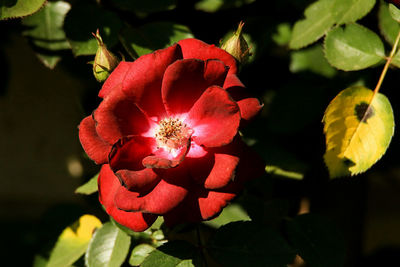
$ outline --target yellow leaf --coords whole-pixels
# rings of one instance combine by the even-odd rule
[[[364,172],[368,169],[378,160],[382,157],[390,143],[394,130],[394,120],[392,108],[388,99],[383,95],[379,93],[374,95],[373,91],[361,86],[353,86],[342,91],[334,98],[327,108],[323,119],[324,127],[324,131],[326,138],[326,151],[324,157],[331,178],[343,176],[354,175]]]
[[[51,253],[47,267],[58,267],[69,266],[77,260],[84,254],[89,243],[96,228],[100,228],[102,224],[99,219],[94,216],[90,215],[84,215],[79,218],[79,220],[72,225],[64,229],[64,230],[59,237],[54,248]]]

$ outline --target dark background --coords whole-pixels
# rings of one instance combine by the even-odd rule
[[[327,217],[336,223],[341,230],[346,241],[348,266],[382,266],[383,260],[390,261],[392,266],[396,265],[400,251],[400,166],[398,160],[400,153],[399,137],[396,133],[387,152],[379,162],[363,175],[330,181],[322,159],[325,147],[321,121],[324,110],[333,97],[352,83],[363,80],[366,86],[373,89],[379,77],[382,66],[362,71],[346,73],[340,71],[331,79],[309,72],[293,73],[289,72],[290,50],[274,43],[271,37],[279,23],[288,22],[292,24],[301,17],[305,8],[311,1],[302,0],[258,1],[237,8],[233,7],[210,13],[195,10],[193,6],[196,1],[181,0],[174,10],[155,13],[142,20],[128,13],[120,13],[123,18],[136,26],[152,21],[165,20],[187,25],[198,39],[215,44],[228,32],[232,31],[241,19],[246,22],[245,28],[257,45],[257,52],[253,62],[243,67],[240,77],[252,93],[264,101],[265,107],[262,114],[245,132],[250,137],[257,139],[256,148],[270,164],[286,164],[295,171],[301,170],[306,176],[301,182],[274,178],[271,188],[266,189],[266,198],[283,198],[291,200],[295,211],[300,199],[310,199],[312,211]],[[92,57],[74,57],[70,51],[66,52],[62,60],[53,71],[44,67],[35,55],[28,40],[21,36],[20,20],[0,21],[0,215],[2,266],[30,266],[34,255],[38,253],[43,253],[52,247],[59,233],[83,213],[91,213],[106,219],[97,201],[97,194],[89,197],[74,194],[74,189],[95,174],[98,169],[84,154],[79,142],[77,126],[82,118],[90,113],[99,103],[97,93],[101,86],[92,76],[91,66],[86,64]],[[381,90],[392,102],[395,118],[399,117],[400,109],[398,90],[400,77],[398,69],[390,69]],[[378,33],[375,8],[361,23]],[[122,47],[116,46],[113,51],[123,51]]]

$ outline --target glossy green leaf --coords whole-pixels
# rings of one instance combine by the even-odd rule
[[[65,19],[64,29],[68,40],[72,48],[73,53],[75,56],[84,55],[93,55],[96,53],[98,46],[96,40],[91,33],[95,33],[98,28],[105,44],[110,48],[118,42],[118,33],[122,26],[122,22],[117,14],[111,12],[94,5],[86,4],[77,4],[68,13]]]
[[[357,21],[369,13],[374,6],[376,1],[374,0],[334,0],[334,4],[332,12],[334,13],[335,18],[335,22],[339,25]]]
[[[124,232],[117,227],[111,222],[107,222],[99,229],[95,233],[89,244],[85,257],[85,265],[89,267],[117,267],[122,265],[126,258],[129,250],[130,242],[130,237]]]
[[[97,181],[98,177],[98,174],[95,175],[95,176],[91,178],[88,182],[82,185],[75,190],[75,194],[76,193],[82,194],[89,195],[98,191],[98,185]]]
[[[395,5],[391,4],[389,4],[389,11],[391,16],[395,21],[400,22],[400,11]]]
[[[195,257],[196,252],[196,248],[189,243],[182,241],[171,241],[159,247],[148,255],[145,259],[141,265],[141,267],[155,267],[153,266],[162,267],[174,267],[178,266],[185,267],[183,266],[191,267],[195,265],[192,262],[192,258]]]
[[[345,245],[341,234],[335,226],[327,220],[321,217],[311,214],[306,214],[295,217],[292,221],[287,221],[287,235],[289,240],[297,250],[298,253],[308,266],[313,267],[340,267],[344,265],[345,255]]]
[[[393,45],[395,41],[397,34],[400,30],[400,24],[392,18],[389,11],[388,4],[383,1],[381,1],[381,2],[378,14],[378,23],[381,34],[383,35],[386,41]]]
[[[45,4],[46,0],[27,0],[23,1],[13,0],[0,0],[0,20],[2,20],[12,18],[22,17],[30,15],[37,11]]]
[[[212,227],[217,228],[228,223],[238,221],[247,221],[251,220],[247,213],[240,205],[236,204],[230,204],[230,205],[224,208],[222,212],[218,217],[214,219],[209,221],[206,221],[203,223]]]
[[[167,47],[180,40],[194,37],[190,30],[186,26],[169,22],[155,22],[153,23],[146,24],[138,28],[126,28],[122,31],[120,35],[120,39],[123,45],[128,52],[133,58],[137,58],[139,56],[153,52],[155,50]]]
[[[334,1],[330,0],[320,0],[313,3],[307,7],[304,13],[305,19],[296,22],[293,29],[291,39],[288,46],[292,49],[298,49],[306,46],[316,41],[320,38],[333,26],[335,22],[335,18],[332,12]]]
[[[207,247],[209,253],[214,257],[212,258],[225,266],[230,266],[234,267],[239,266],[259,266],[280,267],[292,263],[296,254],[278,232],[266,225],[261,225],[251,222],[233,222],[219,228]]]
[[[295,51],[291,53],[290,71],[294,73],[302,71],[308,70],[314,73],[330,78],[336,74],[336,70],[328,63],[324,55],[323,50],[321,45],[318,45],[298,51]]]
[[[40,11],[36,13],[31,16],[27,17],[22,20],[22,24],[28,28],[22,34],[31,38],[33,43],[38,47],[50,50],[55,50],[66,49],[70,48],[70,46],[66,39],[66,37],[63,28],[64,19],[66,14],[70,9],[70,4],[66,2],[62,1],[57,1],[55,2],[48,2]]]
[[[328,33],[325,39],[325,52],[328,62],[336,68],[347,71],[364,69],[378,63],[384,59],[385,55],[384,45],[378,35],[363,26],[356,24],[349,24],[343,28],[341,27],[336,28]]]
[[[382,157],[390,143],[394,130],[394,121],[393,112],[389,100],[383,95],[379,93],[374,95],[372,90],[366,88],[361,86],[353,86],[342,91],[334,98],[327,108],[323,119],[324,127],[324,131],[326,138],[326,151],[324,159],[329,171],[331,178],[350,175],[355,175],[364,172],[368,169],[378,160]]]
[[[138,245],[133,249],[129,260],[129,264],[132,266],[140,266],[147,256],[156,248],[148,244],[143,243]]]
[[[93,233],[97,228],[101,227],[101,223],[95,216],[89,215],[83,215],[78,221],[71,226],[66,228],[59,237],[55,246],[52,251],[48,262],[47,267],[66,267],[72,264],[82,256],[85,252],[92,237]]]

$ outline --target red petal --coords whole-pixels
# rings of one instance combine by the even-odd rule
[[[153,149],[156,145],[154,138],[139,136],[130,136],[125,138],[121,139],[114,145],[112,150],[109,156],[109,160],[112,170],[117,171],[122,169],[126,169],[134,171],[138,171],[144,169],[144,167],[142,164],[142,159],[152,153]]]
[[[104,98],[110,93],[112,92],[114,88],[119,87],[121,86],[124,79],[124,78],[129,70],[132,63],[133,62],[129,62],[121,61],[119,64],[110,75],[104,83],[98,95],[99,97]]]
[[[240,121],[240,111],[236,102],[232,100],[228,93],[220,87],[212,86],[205,91],[189,112],[187,120],[194,131],[192,138],[197,144],[206,146],[207,147],[217,147],[225,145],[231,142],[234,137],[237,133]]]
[[[121,71],[118,71],[116,75],[113,75],[115,71],[109,77],[106,82],[110,81],[106,88],[113,87],[120,83],[122,84],[122,90],[129,96],[133,98],[135,103],[150,117],[156,117],[160,118],[164,116],[165,112],[161,97],[161,93],[160,91],[165,70],[171,64],[175,61],[182,58],[180,46],[175,45],[168,48],[156,51],[152,53],[140,57],[135,61],[131,63],[125,63],[129,67],[121,67]]]
[[[186,59],[182,60],[179,60],[169,66],[165,73],[162,88],[162,95],[167,113],[170,115],[180,114],[188,112],[193,105],[207,88],[213,85],[217,85],[222,86],[226,77],[227,69],[223,62],[216,60],[211,60],[203,61],[195,59]]]
[[[124,170],[120,170],[115,173],[117,177],[118,177],[120,181],[128,190],[138,192],[147,192],[153,188],[160,181],[160,177],[151,169],[145,168],[145,169],[137,171]]]
[[[154,156],[149,156],[144,158],[142,162],[143,165],[147,168],[158,168],[165,169],[172,168],[177,166],[184,160],[189,148],[190,144],[190,140],[188,140],[187,145],[180,148],[176,156],[170,155],[172,154],[168,152],[163,149],[159,149],[155,154]]]
[[[238,107],[239,105],[242,120],[241,125],[245,122],[250,120],[256,116],[261,110],[263,108],[263,104],[260,104],[259,100],[256,98],[248,98],[241,100],[237,101]]]
[[[102,138],[113,144],[114,143],[124,136],[141,134],[148,131],[152,123],[135,104],[132,98],[127,97],[120,88],[115,88],[111,93],[107,95],[96,110],[95,109],[94,117],[97,123],[96,128],[97,131]]]
[[[235,58],[225,51],[219,48],[214,45],[210,45],[196,39],[186,39],[178,42],[182,49],[183,58],[185,59],[192,58],[204,60],[211,59],[218,59],[224,62],[224,64],[230,68],[228,73],[237,73],[237,67]]]
[[[140,212],[128,212],[120,210],[115,206],[114,201],[114,197],[118,189],[122,187],[119,182],[117,177],[113,173],[108,164],[102,166],[98,179],[99,191],[99,200],[104,206],[108,214],[113,217],[115,221],[135,231],[143,231],[152,225],[157,218],[157,216],[153,214],[144,214]]]
[[[142,196],[138,193],[129,191],[123,187],[119,187],[114,199],[116,206],[120,209],[127,211],[140,211],[146,213],[159,214],[163,214],[169,211],[178,205],[186,196],[188,192],[185,188],[178,185],[168,183],[164,180],[161,180],[154,188],[154,189],[147,194]]]
[[[95,123],[91,115],[82,120],[79,126],[79,138],[82,145],[84,149],[88,156],[98,164],[102,164],[108,162],[108,155],[110,151],[112,146],[103,140],[97,133],[95,127]]]

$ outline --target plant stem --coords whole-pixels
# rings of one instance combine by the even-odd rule
[[[387,70],[390,65],[395,54],[396,53],[400,38],[400,31],[399,31],[392,49],[390,54],[387,60],[382,72],[377,84],[374,90],[373,95],[377,94],[379,91],[386,74]]]

